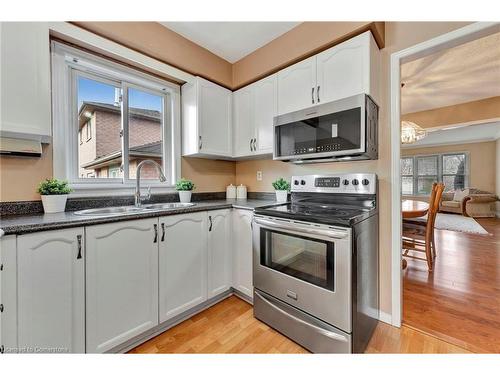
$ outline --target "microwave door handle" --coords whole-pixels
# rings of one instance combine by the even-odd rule
[[[293,225],[292,224],[280,223],[279,224],[272,221],[258,218],[255,218],[254,221],[258,224],[262,225],[262,226],[271,228],[276,229],[290,230],[290,231],[303,233],[315,235],[319,235],[337,239],[342,239],[347,237],[349,235],[345,232],[342,232],[333,230],[329,230],[308,228],[304,228]]]
[[[323,335],[338,341],[348,342],[347,341],[346,337],[336,333],[315,325],[297,317],[287,312],[266,299],[262,294],[257,291],[253,292],[264,302],[272,308],[284,315],[288,317],[301,324],[305,325]]]

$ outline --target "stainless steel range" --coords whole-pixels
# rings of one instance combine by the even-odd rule
[[[261,320],[311,351],[319,353],[358,353],[364,351],[377,323],[379,315],[378,274],[378,232],[377,179],[375,174],[300,175],[292,178],[291,202],[277,206],[256,209],[253,222],[253,252],[254,316]]]

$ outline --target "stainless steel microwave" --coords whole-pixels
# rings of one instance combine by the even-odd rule
[[[306,109],[274,117],[274,146],[273,159],[298,163],[310,163],[355,160],[378,159],[378,105],[367,95],[362,94],[319,105]]]

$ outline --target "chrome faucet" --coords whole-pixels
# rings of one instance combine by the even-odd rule
[[[145,197],[141,196],[140,187],[140,182],[141,170],[144,164],[152,164],[158,170],[160,182],[165,182],[166,180],[162,167],[156,162],[152,160],[147,159],[140,162],[137,167],[136,176],[136,188],[134,196],[135,198],[135,207],[141,207],[141,201],[143,198],[148,199],[151,197],[151,187],[148,188],[148,193]]]

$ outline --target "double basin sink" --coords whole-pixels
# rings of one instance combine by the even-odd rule
[[[191,207],[195,205],[194,203],[180,203],[176,202],[174,203],[165,203],[151,204],[141,205],[140,207],[132,206],[127,206],[109,207],[90,209],[82,210],[73,212],[75,215],[88,216],[115,216],[132,214],[137,213],[142,213],[154,211],[172,210],[176,209],[185,208]]]

